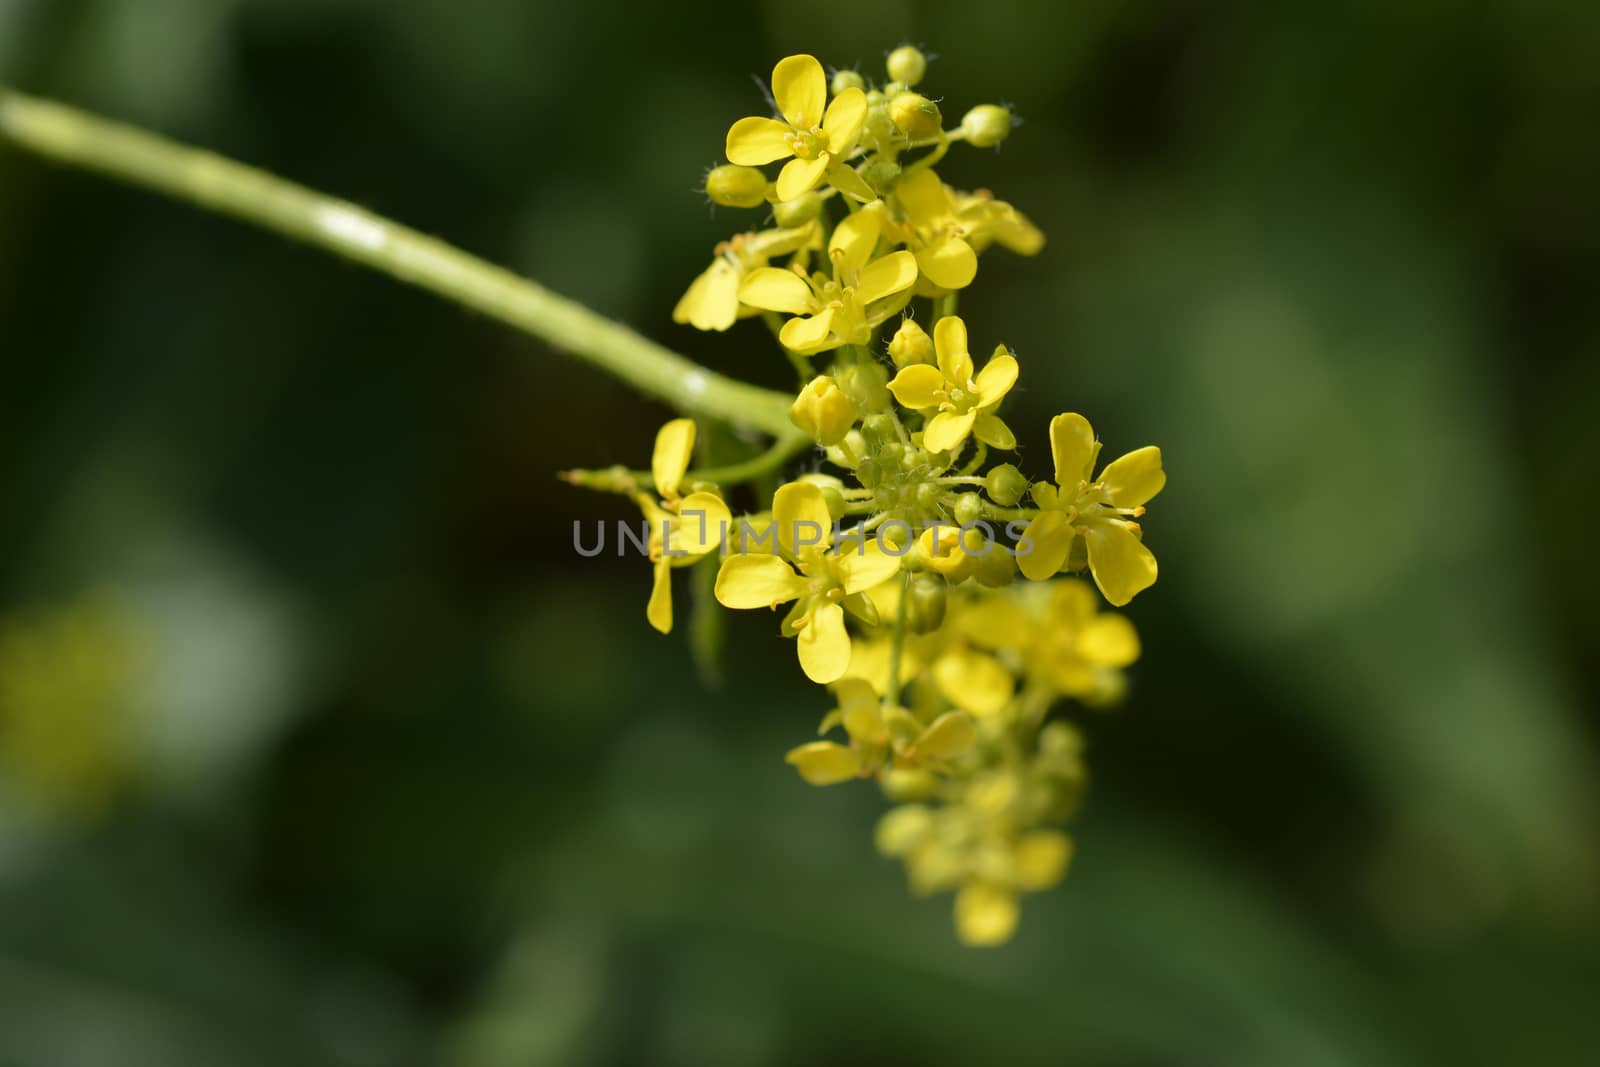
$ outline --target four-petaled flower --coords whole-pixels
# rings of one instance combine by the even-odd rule
[[[778,555],[763,553],[730,555],[723,561],[715,585],[715,596],[724,606],[735,609],[774,608],[781,603],[797,602],[784,624],[785,634],[797,636],[799,662],[807,677],[820,684],[833,683],[846,674],[852,652],[840,601],[883,582],[900,569],[900,558],[884,553],[875,539],[844,543],[830,552],[829,544],[832,521],[823,493],[815,484],[799,482],[783,485],[774,496],[772,514]]]
[[[849,170],[844,158],[855,148],[867,111],[867,99],[861,88],[847,88],[827,104],[827,80],[820,61],[804,53],[780,59],[773,70],[771,84],[773,99],[783,120],[752,116],[736,121],[726,139],[726,157],[734,164],[757,166],[788,158],[776,181],[776,196],[781,201],[791,201],[815,187],[827,172]],[[853,172],[839,184],[860,186]]]
[[[1018,363],[1001,345],[980,373],[974,374],[974,363],[968,351],[967,333],[964,321],[950,314],[938,320],[933,335],[938,366],[919,364],[904,367],[888,385],[896,398],[906,408],[932,413],[922,431],[923,446],[936,453],[957,449],[970,433],[975,433],[980,442],[1007,449],[1016,443],[1013,434],[993,412],[1017,381]]]
[[[647,620],[660,633],[669,633],[673,622],[670,576],[671,568],[690,565],[721,546],[731,522],[731,512],[717,494],[700,490],[683,497],[678,494],[693,451],[696,429],[693,419],[681,418],[666,423],[657,434],[651,464],[656,496],[637,491],[633,497],[643,512],[649,528],[648,548],[654,571],[654,584],[647,608]]]
[[[747,273],[767,266],[770,259],[797,251],[809,245],[819,231],[813,222],[803,226],[739,234],[716,246],[714,260],[695,280],[676,305],[672,314],[673,321],[707,331],[725,331],[739,319],[758,310],[740,304],[739,286]]]
[[[798,271],[767,267],[750,271],[739,288],[738,300],[750,306],[793,315],[781,328],[779,342],[798,354],[809,355],[846,345],[869,343],[873,329],[903,309],[918,275],[915,255],[903,249],[872,259],[882,234],[885,210],[882,201],[875,201],[842,220],[835,228],[827,247],[833,270],[831,279],[819,273],[806,276]]]
[[[903,227],[916,258],[924,288],[933,293],[964,288],[972,282],[977,272],[977,254],[965,238],[966,233],[950,191],[932,170],[924,170],[901,179],[895,186],[894,195],[907,219]]]
[[[1056,484],[1036,483],[1031,492],[1040,510],[1024,532],[1027,546],[1019,548],[1018,565],[1024,575],[1033,580],[1045,580],[1059,571],[1081,536],[1094,580],[1109,603],[1121,607],[1157,580],[1157,561],[1142,541],[1142,530],[1135,520],[1144,514],[1144,504],[1160,492],[1165,483],[1159,447],[1147,446],[1126,454],[1105,467],[1096,480],[1090,477],[1101,447],[1088,420],[1076,413],[1056,415],[1049,426]]]

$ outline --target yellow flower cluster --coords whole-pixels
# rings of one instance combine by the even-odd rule
[[[1074,845],[1057,827],[1076,810],[1084,782],[1080,735],[1055,715],[1066,702],[1097,708],[1118,701],[1141,645],[1129,619],[1100,607],[1126,605],[1158,577],[1139,519],[1165,482],[1159,449],[1146,446],[1098,467],[1100,445],[1083,415],[1063,412],[1048,424],[1054,470],[1042,481],[992,457],[1017,449],[1017,438],[999,412],[1022,372],[1016,353],[1001,343],[980,363],[971,353],[967,323],[955,313],[959,293],[976,281],[981,255],[996,245],[1026,256],[1041,251],[1044,236],[1023,214],[986,191],[953,190],[934,169],[955,142],[991,148],[1009,136],[1014,120],[1004,107],[979,104],[948,129],[937,102],[917,89],[927,73],[927,57],[907,45],[889,54],[886,81],[874,86],[853,70],[828,75],[811,55],[787,56],[771,72],[773,115],[741,118],[726,133],[726,163],[708,172],[705,192],[718,205],[765,210],[768,223],[727,240],[680,300],[673,319],[701,330],[726,330],[741,318],[761,316],[800,375],[790,418],[832,468],[777,485],[752,511],[735,516],[724,493],[740,484],[767,485],[786,455],[694,470],[696,428],[692,419],[671,420],[659,432],[649,471],[573,472],[573,482],[629,494],[645,514],[654,582],[646,618],[663,633],[672,628],[671,572],[681,565],[715,567],[706,585],[724,608],[784,610],[778,633],[794,640],[802,673],[833,694],[819,734],[786,754],[803,781],[820,786],[872,778],[896,805],[877,828],[879,850],[902,859],[915,892],[954,891],[956,933],[971,945],[1003,943],[1017,928],[1019,894],[1049,888],[1064,876]]]

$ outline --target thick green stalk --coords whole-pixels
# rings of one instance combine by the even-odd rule
[[[779,437],[794,433],[786,414],[792,397],[718,375],[563,296],[440,241],[362,209],[222,157],[60,105],[0,88],[0,138],[61,163],[87,169],[225,214],[334,253],[502,321],[551,344],[686,413],[753,427]]]

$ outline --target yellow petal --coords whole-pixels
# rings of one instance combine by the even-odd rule
[[[970,749],[976,739],[976,728],[970,715],[960,711],[942,714],[924,730],[915,743],[915,753],[919,758],[941,760],[953,759]]]
[[[816,233],[816,223],[809,223],[796,227],[763,231],[750,234],[744,246],[744,252],[748,257],[764,261],[771,258],[793,252],[806,245]]]
[[[789,141],[791,131],[785,124],[769,118],[747,117],[734,122],[726,138],[726,155],[730,162],[741,165],[758,166],[791,156],[794,152]]]
[[[947,411],[941,411],[929,420],[923,431],[923,446],[931,452],[943,452],[955,450],[969,435],[977,415],[975,411],[959,414]]]
[[[1035,581],[1047,580],[1057,573],[1066,559],[1076,534],[1062,511],[1041,511],[1030,523],[1017,547],[1017,561],[1019,568],[1026,577]]]
[[[944,386],[944,376],[937,368],[924,364],[914,364],[901,369],[887,386],[902,406],[911,409],[923,409],[937,407],[940,401],[938,393]]]
[[[909,252],[900,250],[881,257],[871,262],[861,270],[856,286],[858,300],[866,304],[909,289],[916,281],[918,273],[917,259]]]
[[[882,234],[882,202],[874,202],[840,221],[834,230],[828,244],[829,256],[833,263],[836,277],[847,282],[853,282],[856,276],[869,261]]]
[[[846,163],[840,162],[838,157],[831,153],[826,173],[828,182],[836,189],[864,203],[875,199],[877,194],[856,171]]]
[[[1016,438],[1006,423],[997,416],[987,411],[981,411],[974,425],[974,435],[981,441],[990,446],[1004,450],[1016,448]]]
[[[732,555],[723,560],[715,584],[715,597],[726,607],[737,609],[765,608],[796,599],[806,591],[807,583],[776,555]]]
[[[946,187],[932,170],[925,170],[903,178],[895,185],[894,194],[913,223],[922,228],[930,228],[939,224],[952,214],[952,205]]]
[[[739,305],[739,272],[735,266],[719,256],[693,282],[673,310],[672,317],[674,322],[693,325],[696,329],[720,331],[726,330],[736,321]]]
[[[726,504],[716,494],[708,492],[696,492],[682,499],[679,503],[677,518],[671,524],[670,547],[674,552],[683,553],[690,557],[699,557],[717,549],[731,536],[732,516]]]
[[[780,487],[773,496],[772,514],[780,549],[792,558],[797,558],[809,551],[818,551],[829,544],[832,527],[832,519],[824,496],[820,488],[812,482],[791,482]]]
[[[975,643],[990,648],[1020,648],[1034,636],[1034,624],[1020,606],[1012,597],[988,596],[962,606],[956,617],[962,634]]]
[[[1049,609],[1051,624],[1071,632],[1081,631],[1099,615],[1100,601],[1088,583],[1077,579],[1063,579],[1052,586]]]
[[[802,130],[808,130],[819,123],[822,118],[827,88],[826,77],[821,63],[811,55],[801,54],[786,57],[778,62],[773,71],[771,84],[774,99],[780,111],[791,125]]]
[[[937,362],[946,379],[955,385],[964,387],[972,375],[972,363],[968,350],[968,336],[964,321],[956,315],[948,315],[938,320],[935,326],[934,337]]]
[[[861,743],[877,743],[882,732],[882,717],[879,697],[871,684],[862,678],[847,676],[835,684],[834,689],[839,702],[838,712],[843,726],[854,741]]]
[[[830,162],[825,154],[811,160],[791,159],[781,170],[774,189],[778,200],[786,202],[796,199],[816,186],[823,176]]]
[[[673,615],[671,599],[670,573],[671,569],[669,561],[661,558],[654,565],[654,578],[651,596],[647,605],[647,620],[652,627],[663,634],[670,633],[673,622]]]
[[[974,380],[977,387],[981,406],[990,408],[998,404],[1014,385],[1018,378],[1019,371],[1016,359],[1008,354],[996,354]]]
[[[863,91],[852,87],[838,94],[828,106],[822,123],[827,139],[829,152],[836,157],[845,155],[855,147],[867,112],[867,100]]]
[[[816,309],[813,294],[806,281],[793,271],[771,267],[763,267],[750,272],[739,286],[738,300],[753,307],[796,315],[808,314]]]
[[[798,746],[787,753],[784,759],[796,768],[803,779],[809,784],[817,786],[836,784],[857,777],[861,769],[860,758],[856,751],[849,747],[826,741],[817,741]]]
[[[977,255],[966,241],[953,235],[943,235],[916,252],[916,258],[921,274],[941,288],[951,290],[964,288],[974,280],[978,268]]]
[[[694,421],[688,417],[668,421],[658,432],[653,449],[651,468],[655,489],[662,497],[670,500],[675,497],[683,476],[688,467],[694,446],[696,429]]]
[[[1011,673],[993,657],[970,649],[958,648],[945,654],[934,664],[933,678],[941,693],[959,708],[974,715],[984,716],[998,714],[1014,695],[1014,682]]]
[[[812,681],[819,684],[829,684],[843,677],[849,665],[851,654],[851,645],[845,626],[843,609],[836,603],[820,603],[815,606],[807,623],[798,636],[798,657],[804,673]]]
[[[1161,464],[1161,450],[1155,446],[1147,446],[1126,454],[1109,464],[1101,473],[1098,481],[1105,485],[1111,501],[1116,507],[1140,507],[1160,492],[1166,480]]]
[[[1085,626],[1076,643],[1078,654],[1097,667],[1119,669],[1129,666],[1138,659],[1141,650],[1139,638],[1133,624],[1125,617],[1111,612],[1098,616]]]
[[[1134,596],[1154,583],[1157,578],[1157,562],[1152,553],[1132,531],[1130,524],[1119,521],[1090,523],[1085,533],[1089,564],[1094,580],[1109,603],[1120,607],[1131,601]]]
[[[958,936],[963,943],[974,946],[995,946],[1009,941],[1014,934],[1019,920],[1019,910],[1015,893],[1009,890],[980,883],[969,883],[960,890],[955,899],[955,923]]]
[[[870,538],[859,544],[846,542],[842,547],[838,566],[846,594],[862,592],[875,587],[890,579],[900,571],[902,558],[883,551],[876,538]]]
[[[1068,835],[1055,831],[1038,831],[1024,835],[1017,841],[1013,851],[1013,864],[1018,887],[1025,891],[1041,891],[1054,887],[1063,879],[1073,853],[1072,839]]]
[[[1075,413],[1064,413],[1053,418],[1049,428],[1056,483],[1069,490],[1075,489],[1079,482],[1088,480],[1091,466],[1098,451],[1092,426],[1083,416]]]
[[[784,346],[794,352],[807,355],[819,352],[842,343],[833,332],[833,324],[836,312],[834,308],[827,308],[815,315],[789,319],[780,330],[779,339]]]

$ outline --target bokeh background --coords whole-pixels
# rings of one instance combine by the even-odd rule
[[[1085,411],[1113,450],[1160,442],[1171,477],[1146,526],[1163,578],[1131,608],[1147,645],[1125,708],[1083,717],[1095,778],[1069,883],[1028,902],[1017,942],[991,952],[956,945],[946,898],[915,900],[870,844],[874,790],[805,788],[780,759],[824,710],[766,618],[730,618],[720,687],[693,669],[684,632],[662,639],[644,625],[648,569],[636,559],[576,560],[570,524],[628,517],[626,503],[564,487],[558,469],[642,461],[665,411],[525,337],[307,249],[0,148],[0,1065],[1022,1064],[1578,1064],[1600,1049],[1600,896],[1596,520],[1600,518],[1600,17],[1592,3],[935,3],[577,4],[530,0],[0,0],[0,82],[156,128],[365,204],[527,273],[716,367],[780,386],[790,373],[759,326],[711,337],[669,323],[673,301],[745,214],[708,208],[695,188],[732,119],[760,108],[754,75],[791,50],[874,71],[902,39],[939,54],[928,83],[949,114],[1003,98],[1027,120],[1000,154],[956,149],[941,171],[1018,203],[1051,238],[1036,261],[991,254],[963,308],[979,344],[1011,343],[1026,369],[1011,411],[1038,470],[1051,413]]]

